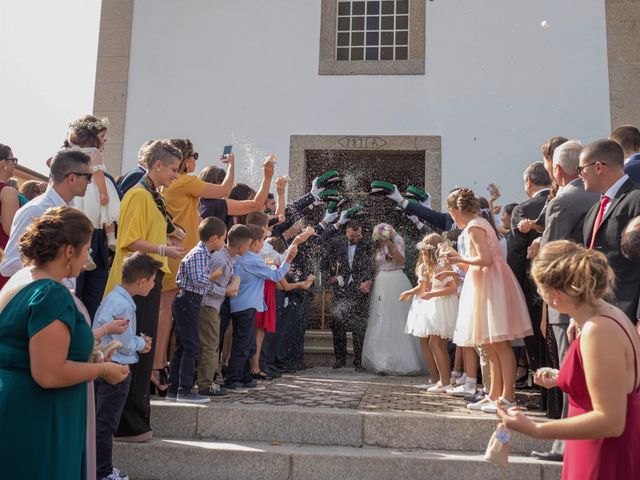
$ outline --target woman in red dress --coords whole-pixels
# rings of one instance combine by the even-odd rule
[[[14,156],[10,147],[6,145],[0,144],[0,245],[0,249],[4,249],[8,241],[11,227],[15,214],[19,207],[18,191],[5,183],[14,175],[14,168],[18,161]],[[7,282],[9,278],[0,275],[0,289]]]
[[[614,280],[614,275],[603,254],[568,241],[555,241],[544,246],[533,264],[532,275],[545,301],[561,312],[569,315],[574,319],[579,333],[570,346],[558,376],[549,378],[543,374],[536,374],[536,383],[547,388],[558,386],[569,396],[569,418],[537,424],[521,413],[501,407],[497,413],[508,428],[537,438],[566,440],[563,470],[563,480],[603,480],[627,478],[640,479],[640,363],[640,338],[627,316],[620,309],[604,301]]]

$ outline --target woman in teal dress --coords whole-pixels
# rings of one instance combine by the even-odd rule
[[[86,391],[86,382],[99,376],[111,383],[117,383],[127,377],[128,367],[110,363],[87,363],[93,348],[93,333],[76,306],[70,292],[62,283],[64,279],[76,277],[87,260],[92,227],[87,217],[78,210],[64,206],[50,209],[30,226],[20,242],[21,253],[32,265],[15,274],[0,292],[0,463],[3,478],[30,479],[85,479]]]

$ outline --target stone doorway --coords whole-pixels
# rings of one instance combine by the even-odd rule
[[[411,222],[389,200],[368,194],[371,181],[376,179],[389,181],[398,185],[402,192],[409,185],[421,186],[431,193],[434,205],[440,205],[440,137],[386,136],[367,137],[359,136],[292,136],[289,171],[292,178],[292,192],[293,198],[310,189],[312,179],[330,169],[338,170],[345,180],[340,189],[349,200],[347,205],[362,204],[367,213],[361,220],[366,235],[370,235],[372,227],[377,223],[384,222],[392,224],[404,238],[408,246],[406,273],[412,278],[415,262],[415,251],[411,247],[419,238],[419,234]],[[331,329],[331,291],[319,282],[308,320],[308,329]],[[313,220],[319,222],[323,213],[319,208]],[[319,251],[318,266],[322,256]]]

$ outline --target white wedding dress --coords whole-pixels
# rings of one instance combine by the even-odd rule
[[[422,350],[418,338],[405,333],[405,327],[410,307],[410,302],[399,302],[400,293],[413,288],[403,271],[403,265],[396,264],[388,260],[380,249],[375,255],[376,266],[378,272],[374,282],[370,303],[368,323],[364,341],[362,356],[362,366],[370,372],[375,373],[384,373],[392,375],[415,375],[425,373],[427,369]],[[404,256],[404,240],[397,234],[394,239],[395,247]]]

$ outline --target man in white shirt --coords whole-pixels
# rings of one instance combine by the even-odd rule
[[[11,276],[24,267],[18,247],[20,240],[27,228],[33,223],[34,219],[41,216],[48,208],[66,205],[73,206],[72,201],[75,196],[84,196],[87,186],[91,182],[90,163],[90,157],[79,151],[65,151],[57,152],[51,163],[50,174],[50,184],[45,193],[33,199],[17,211],[12,223],[9,239],[5,249],[5,255],[3,260],[0,264],[0,274],[6,277]]]

